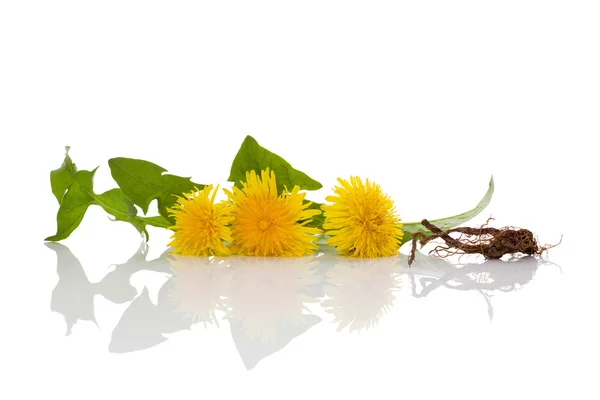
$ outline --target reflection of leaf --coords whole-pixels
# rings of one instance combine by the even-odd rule
[[[277,339],[278,330],[277,325],[280,321],[285,325],[295,325],[301,321],[303,312],[307,310],[304,303],[315,302],[306,293],[306,286],[316,282],[320,279],[313,275],[311,258],[289,258],[234,257],[229,259],[234,269],[231,282],[231,287],[227,303],[230,309],[227,318],[242,321],[243,330],[250,339],[256,339],[267,342]]]
[[[146,349],[158,345],[168,339],[164,334],[172,333],[191,328],[193,321],[188,316],[176,311],[180,304],[172,299],[171,293],[174,291],[172,279],[169,279],[160,289],[158,295],[158,302],[155,306],[151,301],[146,287],[142,294],[134,299],[122,316],[113,331],[109,351],[115,353],[123,353]],[[144,248],[144,252],[140,251],[125,264],[117,266],[115,272],[121,270],[125,274],[143,270],[165,273],[171,272],[170,258],[165,258],[166,254],[154,260],[146,261],[145,256],[148,248]]]
[[[278,193],[282,193],[286,185],[289,191],[296,185],[305,190],[315,190],[320,189],[322,185],[304,173],[295,169],[286,161],[278,155],[260,146],[256,140],[250,136],[246,136],[232,164],[230,175],[227,181],[234,182],[236,186],[241,187],[240,181],[246,181],[246,172],[254,171],[260,176],[260,171],[269,168],[275,172]]]
[[[202,189],[204,185],[194,183],[188,178],[167,174],[164,168],[148,161],[126,158],[113,158],[108,161],[111,170],[111,174],[125,195],[129,198],[146,213],[152,200],[157,199],[158,203],[158,210],[160,215],[169,221],[174,222],[168,214],[167,209],[173,205],[176,201],[178,196],[191,191],[195,188]]]
[[[157,345],[167,340],[162,334],[160,325],[155,322],[156,307],[150,300],[148,289],[144,288],[143,292],[133,301],[125,311],[113,331],[109,347],[109,352],[114,353],[124,353],[134,351],[143,350]]]
[[[322,306],[335,317],[334,323],[338,323],[338,332],[348,326],[350,331],[368,329],[377,324],[393,305],[395,298],[394,292],[400,288],[401,277],[398,273],[399,256],[374,259],[340,259],[336,265],[327,271],[328,282],[330,286],[325,286],[325,293],[328,298],[322,302]]]
[[[321,318],[315,315],[309,314],[303,314],[294,326],[286,326],[283,321],[277,322],[276,330],[278,331],[277,340],[266,342],[259,339],[255,339],[249,338],[243,325],[243,321],[235,320],[230,321],[231,334],[234,342],[246,369],[251,370],[257,365],[259,361],[268,356],[281,350],[291,342],[295,338],[301,335],[320,322]]]
[[[120,304],[133,300],[121,317],[112,335],[109,351],[119,353],[141,350],[159,344],[166,340],[164,333],[170,333],[190,328],[192,322],[186,317],[175,311],[176,306],[165,293],[172,292],[172,284],[168,280],[159,291],[157,306],[151,303],[147,289],[137,298],[137,292],[130,282],[132,275],[140,270],[152,271],[164,274],[171,271],[168,250],[158,258],[146,261],[148,247],[144,242],[138,250],[126,263],[118,265],[98,283],[90,283],[80,263],[67,247],[57,243],[46,243],[45,245],[57,253],[57,272],[60,279],[52,293],[51,310],[63,315],[67,324],[67,335],[71,334],[72,328],[77,322],[83,320],[95,322],[94,313],[94,298],[98,293],[113,303]]]
[[[94,297],[96,293],[92,283],[88,279],[80,263],[66,246],[56,243],[46,243],[46,246],[55,252],[57,256],[57,272],[59,280],[52,293],[51,302],[51,310],[62,314],[67,325],[67,335],[71,334],[72,328],[79,320],[96,322],[94,314]]]
[[[114,270],[109,273],[97,284],[97,293],[102,295],[108,300],[116,304],[121,304],[133,300],[138,293],[131,283],[131,278],[136,272],[144,270],[167,273],[169,270],[169,263],[165,255],[150,261],[146,260],[148,249],[147,243],[142,243],[138,250],[126,263],[115,265]]]
[[[251,369],[262,359],[282,349],[292,340],[320,322],[321,318],[311,314],[305,304],[318,302],[314,297],[314,285],[320,283],[322,278],[315,275],[313,257],[296,258],[228,257],[228,261],[231,265],[232,273],[227,303],[229,311],[226,317],[229,321],[232,337],[246,368]]]
[[[64,162],[60,168],[51,172],[51,180],[52,190],[60,204],[57,214],[57,233],[46,238],[47,241],[59,241],[68,237],[78,227],[90,205],[96,205],[101,207],[118,221],[131,223],[138,231],[143,232],[148,239],[147,225],[166,227],[170,226],[167,220],[155,218],[138,217],[136,207],[123,193],[120,189],[113,189],[101,194],[94,193],[93,186],[93,180],[96,169],[89,171],[85,170],[77,171],[69,155],[68,156],[68,147]]]
[[[475,208],[461,214],[455,216],[429,221],[443,230],[450,229],[466,222],[478,215],[483,209],[485,209],[490,202],[494,191],[494,182],[492,177],[489,182],[489,186],[487,192],[477,205]],[[412,237],[416,232],[431,233],[419,222],[410,222],[408,223],[404,223],[402,228],[404,232],[402,243],[405,243],[412,239]]]

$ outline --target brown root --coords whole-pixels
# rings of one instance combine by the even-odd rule
[[[426,228],[431,231],[432,235],[428,236],[421,232],[414,234],[411,252],[408,261],[409,266],[414,261],[417,243],[424,245],[435,239],[440,239],[444,242],[429,252],[443,258],[458,254],[481,254],[487,259],[498,259],[507,254],[538,255],[551,248],[557,246],[560,242],[554,245],[540,246],[532,232],[526,229],[507,227],[501,229],[488,227],[488,222],[479,228],[459,227],[443,231],[425,219],[420,223]],[[457,238],[450,235],[454,233],[459,233]]]

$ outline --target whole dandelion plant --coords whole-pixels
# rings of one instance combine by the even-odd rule
[[[397,254],[401,245],[412,239],[415,234],[421,238],[432,233],[422,222],[402,222],[391,198],[373,181],[355,176],[345,179],[339,178],[332,194],[326,197],[327,204],[312,202],[307,198],[307,191],[322,189],[322,184],[294,167],[280,156],[264,148],[251,136],[247,135],[233,161],[228,181],[232,182],[232,187],[221,189],[224,199],[217,201],[219,187],[192,182],[190,178],[168,174],[166,169],[148,161],[121,157],[108,160],[110,172],[119,187],[97,194],[93,187],[93,178],[98,168],[91,170],[78,170],[70,155],[68,146],[62,166],[50,173],[51,190],[59,204],[56,233],[46,238],[47,241],[60,241],[70,236],[82,222],[89,206],[99,206],[116,221],[129,223],[148,240],[148,226],[169,229],[172,233],[170,245],[173,252],[186,256],[226,256],[232,254],[267,257],[298,257],[311,254],[318,249],[317,242],[322,239],[342,256],[361,258],[385,257]],[[468,221],[480,213],[490,202],[494,191],[494,181],[490,179],[487,192],[474,208],[461,214],[428,222],[443,230],[449,230]],[[157,200],[158,215],[148,215],[149,204]],[[139,216],[136,205],[144,214]]]

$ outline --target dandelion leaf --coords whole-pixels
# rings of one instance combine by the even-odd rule
[[[325,217],[323,213],[316,215],[312,217],[311,221],[306,225],[309,226],[316,227],[321,229],[324,223]],[[307,209],[312,210],[317,210],[321,211],[321,206],[324,204],[314,202],[310,202],[311,203],[307,208]],[[307,200],[303,200],[305,204],[309,202],[310,201]]]
[[[68,153],[70,148],[67,146],[64,160],[60,168],[51,171],[50,176],[52,192],[60,205],[67,190],[74,182],[74,175],[77,170]]]
[[[72,175],[73,181],[66,191],[62,199],[57,215],[57,230],[56,234],[45,239],[49,241],[58,241],[67,238],[80,224],[89,206],[94,203],[94,198],[91,193],[92,182],[94,171],[87,171],[83,170],[77,172]]]
[[[247,135],[234,159],[229,176],[228,181],[234,182],[236,186],[241,187],[241,182],[246,180],[246,173],[253,170],[260,175],[261,170],[268,168],[275,172],[278,193],[283,192],[285,186],[290,190],[296,185],[305,190],[316,190],[322,187],[321,183],[311,178],[304,173],[294,168],[286,161],[283,158],[259,145],[257,141],[251,136]]]
[[[488,190],[478,204],[472,209],[461,214],[445,218],[433,220],[430,220],[431,223],[437,226],[444,231],[460,225],[470,220],[476,216],[487,207],[491,200],[494,192],[494,181],[492,176],[489,182]],[[402,240],[402,244],[410,241],[415,233],[420,232],[428,234],[432,233],[419,222],[410,222],[408,223],[404,223],[402,228],[404,233]]]
[[[194,183],[189,178],[166,174],[166,169],[153,163],[143,160],[119,157],[110,159],[108,163],[113,177],[125,195],[137,205],[146,213],[152,200],[156,199],[158,203],[158,210],[160,215],[170,222],[174,222],[172,218],[168,214],[167,209],[173,205],[177,200],[176,196],[194,190],[194,188],[202,189],[205,185]]]
[[[96,205],[101,207],[117,221],[127,222],[131,224],[148,239],[147,225],[163,227],[169,227],[170,223],[161,216],[155,217],[137,217],[137,210],[132,201],[117,187],[101,194],[94,193],[93,186],[93,180],[96,169],[91,171],[85,170],[77,171],[68,153],[68,147],[65,159],[59,169],[50,172],[52,190],[60,205],[57,214],[57,230],[55,234],[46,238],[45,241],[59,241],[67,238],[81,223],[89,206]]]

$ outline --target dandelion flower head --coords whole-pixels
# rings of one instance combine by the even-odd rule
[[[358,177],[350,177],[350,181],[338,178],[339,186],[334,186],[334,195],[325,198],[330,203],[322,206],[325,218],[324,228],[330,237],[327,241],[329,245],[334,246],[339,253],[346,256],[364,258],[382,257],[396,255],[400,247],[403,234],[401,221],[396,212],[394,204],[388,195],[384,194],[378,184],[371,182],[367,179],[365,183]]]
[[[312,254],[317,247],[315,235],[323,232],[318,228],[306,226],[312,221],[312,217],[321,213],[321,210],[311,210],[307,209],[311,203],[303,201],[306,193],[299,193],[299,186],[295,186],[290,193],[286,187],[282,194],[278,194],[275,173],[268,169],[261,171],[260,177],[255,171],[246,172],[246,182],[242,182],[242,188],[233,187],[232,191],[225,190],[229,197],[234,218],[231,224],[231,229],[234,249],[238,254],[252,256],[266,256],[297,257]]]
[[[169,246],[175,247],[173,253],[182,255],[201,256],[219,256],[230,255],[230,250],[226,247],[226,242],[231,242],[231,232],[228,226],[232,220],[231,211],[226,201],[215,203],[215,199],[218,189],[209,184],[202,190],[197,189],[178,198],[177,202],[168,210],[175,220],[175,225],[170,228],[174,231]]]

